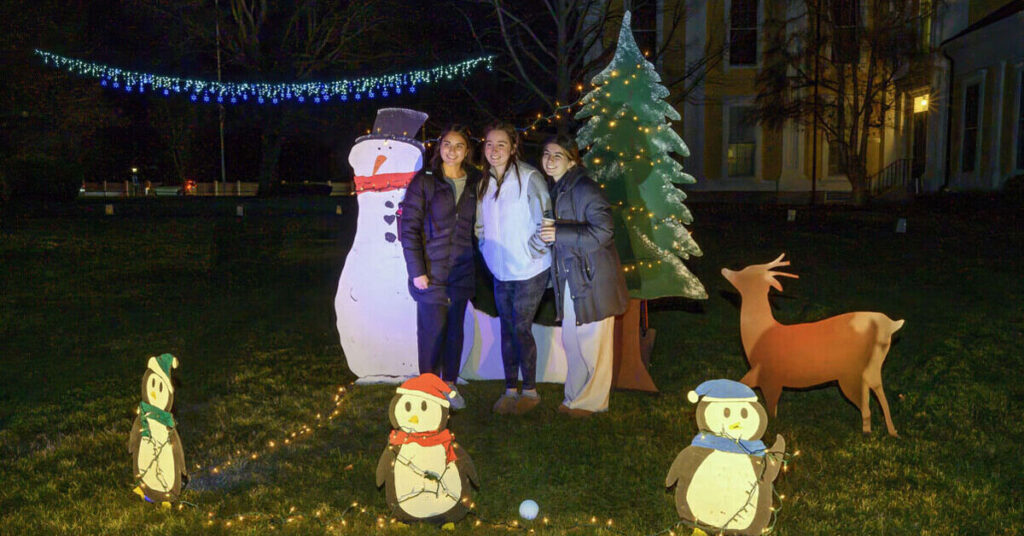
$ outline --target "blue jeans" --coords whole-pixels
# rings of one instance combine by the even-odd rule
[[[463,346],[465,313],[468,300],[455,300],[448,304],[441,304],[417,302],[417,332],[420,373],[434,373],[447,382],[454,383],[459,377]]]
[[[545,271],[529,280],[505,281],[494,280],[494,295],[501,328],[501,347],[506,387],[513,390],[517,385],[520,372],[523,380],[522,385],[523,390],[536,389],[536,375],[537,349],[531,328],[549,279],[549,270]]]

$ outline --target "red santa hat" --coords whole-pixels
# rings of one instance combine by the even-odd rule
[[[440,378],[436,375],[431,373],[426,373],[410,379],[401,384],[395,391],[400,394],[418,396],[433,401],[445,407],[450,407],[449,397],[453,390]]]

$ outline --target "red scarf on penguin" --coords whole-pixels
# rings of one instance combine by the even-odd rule
[[[451,388],[437,376],[431,373],[426,373],[405,381],[395,392],[402,394],[408,394],[427,398],[445,407],[451,407],[448,397],[451,392]],[[430,446],[443,445],[446,453],[446,463],[451,463],[457,459],[453,444],[454,437],[447,428],[439,431],[409,433],[399,429],[393,430],[389,436],[389,444],[396,446],[412,443],[416,443],[422,446]]]

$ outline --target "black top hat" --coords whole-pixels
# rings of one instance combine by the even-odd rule
[[[392,139],[412,144],[417,146],[423,151],[423,144],[414,137],[428,117],[426,113],[404,108],[383,108],[378,110],[373,129],[370,134],[357,138],[356,143],[370,139]]]

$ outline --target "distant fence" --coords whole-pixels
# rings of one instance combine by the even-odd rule
[[[78,197],[97,198],[154,197],[182,196],[253,197],[258,194],[259,186],[258,182],[200,182],[187,189],[181,185],[171,185],[167,186],[159,184],[146,185],[142,183],[135,184],[130,181],[117,182],[112,180],[101,182],[84,182]],[[331,187],[329,196],[349,196],[354,194],[352,183],[347,182],[314,183]]]

